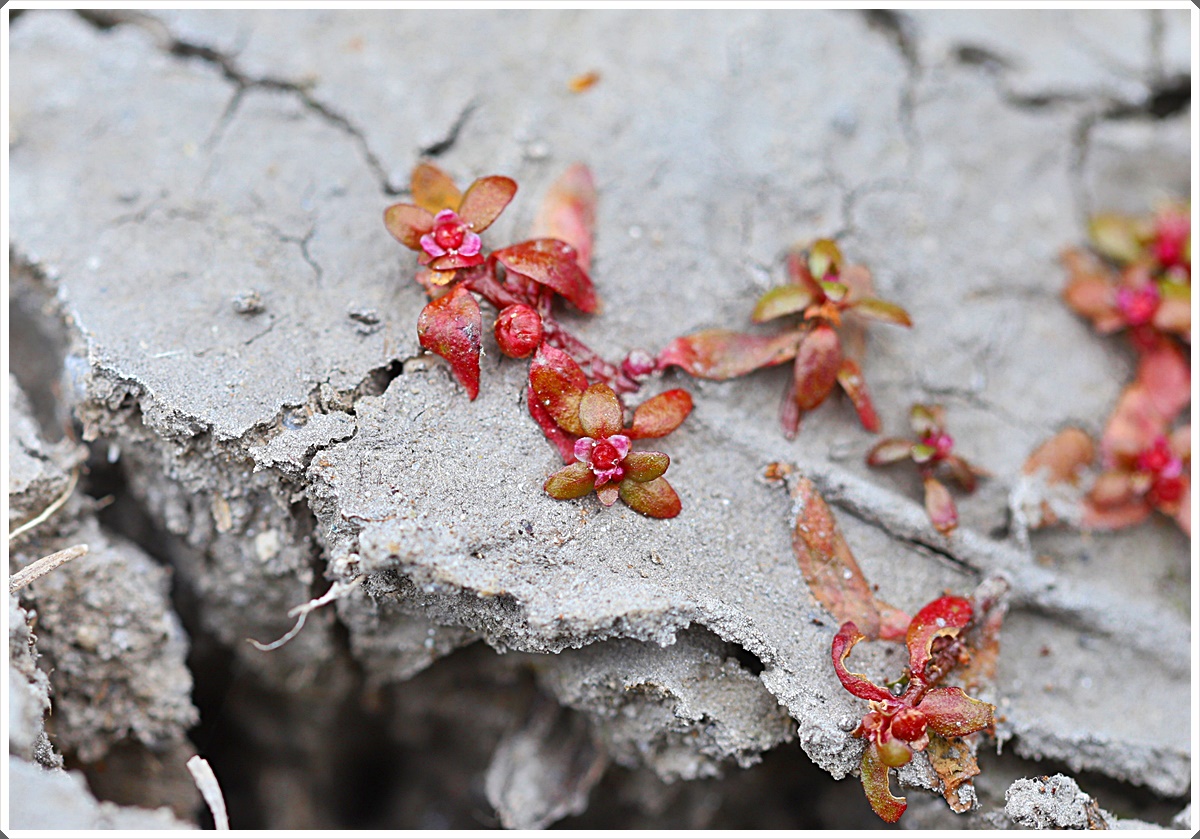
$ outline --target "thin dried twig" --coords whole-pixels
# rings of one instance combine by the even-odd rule
[[[89,552],[88,544],[79,544],[53,553],[35,561],[10,577],[10,594],[14,593],[30,583],[68,562],[83,556]]]
[[[193,777],[196,786],[202,795],[212,813],[216,830],[230,830],[225,802],[220,786],[208,762],[196,754],[187,761],[186,766]]]
[[[44,522],[52,515],[66,502],[73,492],[77,483],[80,469],[76,468],[71,474],[65,491],[39,514],[16,528],[10,531],[8,538],[10,542],[22,534]]]
[[[263,644],[253,639],[246,639],[260,651],[270,651],[279,648],[294,638],[302,629],[309,613],[343,596],[359,584],[365,577],[361,575],[347,581],[339,580],[334,582],[325,594],[304,604],[293,608],[288,612],[288,616],[298,616],[296,623],[290,631],[280,638],[268,644]]]

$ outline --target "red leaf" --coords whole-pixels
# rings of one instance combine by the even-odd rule
[[[796,385],[795,402],[800,410],[807,411],[819,406],[828,396],[836,382],[842,359],[840,344],[836,331],[825,323],[814,328],[801,340],[795,360],[794,379]]]
[[[550,288],[564,297],[584,313],[595,313],[599,304],[591,280],[576,260],[576,252],[570,245],[555,239],[537,239],[520,243],[495,252],[493,256],[509,270]]]
[[[876,599],[841,532],[832,512],[812,482],[806,478],[796,478],[792,491],[793,504],[796,514],[793,532],[793,548],[801,571],[815,599],[840,623],[851,621],[869,638],[879,638],[881,633],[881,611],[896,612],[894,608]],[[904,627],[908,625],[907,615],[901,615]]]
[[[576,462],[565,467],[552,475],[545,481],[544,488],[545,492],[555,499],[564,500],[579,498],[589,494],[594,488],[595,475],[587,464]]]
[[[1157,437],[1166,433],[1174,418],[1190,401],[1191,378],[1188,363],[1179,349],[1168,343],[1164,342],[1142,356],[1134,383],[1123,392],[1105,430],[1101,443],[1102,450],[1107,458],[1135,455],[1152,444]]]
[[[530,366],[529,381],[533,397],[530,401],[531,411],[535,401],[563,430],[580,437],[585,433],[579,419],[579,406],[583,393],[588,387],[587,379],[578,364],[567,354],[543,342],[536,352]]]
[[[675,430],[689,415],[693,407],[693,401],[687,390],[673,389],[655,396],[643,403],[635,410],[631,429],[626,433],[632,439],[657,438],[665,436]]]
[[[888,766],[880,760],[874,743],[869,743],[864,753],[860,767],[860,774],[865,793],[874,812],[883,820],[890,823],[897,822],[906,809],[906,798],[895,798],[890,791]]]
[[[949,455],[942,461],[951,476],[965,492],[972,493],[976,490],[977,477],[984,477],[989,473],[977,467],[964,458],[956,455]]]
[[[760,368],[779,364],[795,357],[800,336],[800,332],[786,332],[771,336],[759,336],[722,329],[710,329],[675,339],[660,355],[658,361],[660,368],[676,364],[695,377],[716,380],[724,380],[744,375]]]
[[[590,386],[583,392],[579,406],[578,415],[584,434],[595,439],[606,438],[620,433],[623,428],[623,410],[620,402],[614,391],[606,384],[598,383]]]
[[[1151,515],[1153,509],[1144,498],[1131,498],[1123,502],[1110,505],[1101,505],[1085,497],[1082,504],[1082,516],[1080,522],[1081,529],[1106,531],[1126,528],[1140,523]]]
[[[647,482],[639,482],[627,478],[620,483],[619,490],[620,498],[632,509],[645,516],[663,519],[676,517],[681,512],[681,502],[677,494],[665,478],[659,477]]]
[[[531,384],[526,387],[527,395],[527,405],[531,415],[546,437],[559,451],[564,463],[570,463],[575,460],[574,451],[574,445],[579,436],[566,432],[553,418],[537,397]]]
[[[930,658],[930,649],[933,642],[938,637],[955,635],[970,622],[973,612],[971,602],[961,597],[945,596],[930,602],[914,615],[907,632],[906,641],[910,656],[910,668],[915,677],[923,677]]]
[[[538,215],[534,222],[532,234],[535,239],[547,238],[561,240],[576,249],[576,261],[584,271],[590,270],[595,222],[596,190],[592,174],[588,167],[580,162],[569,167],[551,186],[541,205]]]
[[[769,290],[759,299],[751,315],[751,321],[759,323],[786,315],[802,311],[815,301],[816,296],[809,286],[795,284],[789,284]]]
[[[838,382],[850,399],[858,414],[860,421],[865,429],[873,433],[879,433],[881,425],[859,366],[853,359],[844,358],[838,372]]]
[[[635,451],[629,453],[624,461],[627,479],[643,483],[657,478],[664,474],[669,465],[670,459],[666,454],[652,451]]]
[[[1175,333],[1190,343],[1191,333],[1191,293],[1190,286],[1174,282],[1162,282],[1159,286],[1162,297],[1159,306],[1154,315],[1152,322],[1154,326],[1161,331]]]
[[[943,534],[949,534],[956,527],[958,522],[957,509],[948,489],[939,481],[928,475],[924,478],[925,500],[925,509],[930,520],[936,529]]]
[[[1078,428],[1067,428],[1057,434],[1033,452],[1022,467],[1022,471],[1029,476],[1044,472],[1048,484],[1052,484],[1065,482],[1075,486],[1078,482],[1080,473],[1083,468],[1091,464],[1095,456],[1095,446],[1090,435]]]
[[[421,251],[420,237],[432,230],[434,221],[433,215],[420,207],[409,204],[399,203],[386,208],[384,216],[385,226],[392,235],[405,246],[415,251]]]
[[[990,704],[969,697],[959,687],[937,687],[928,691],[916,708],[926,714],[930,728],[942,737],[961,737],[993,726],[995,708]]]
[[[1115,305],[1115,284],[1105,275],[1089,273],[1073,273],[1063,291],[1063,298],[1067,305],[1077,313],[1091,321],[1098,332],[1107,333],[1116,331],[1124,325],[1124,319]],[[1103,270],[1097,264],[1095,270]]]
[[[597,496],[600,503],[607,507],[612,506],[618,498],[620,493],[618,487],[610,483],[597,489]]]
[[[473,295],[460,285],[447,294],[427,304],[418,318],[418,334],[420,345],[446,359],[450,364],[453,375],[464,387],[473,401],[478,395],[480,374],[481,316],[479,306]]]
[[[840,628],[833,640],[831,651],[832,659],[836,674],[847,691],[857,697],[873,701],[892,700],[891,694],[885,689],[874,684],[861,674],[850,672],[844,664],[855,644],[867,637],[861,633],[853,622],[846,622]]]
[[[433,164],[422,162],[414,168],[411,178],[411,191],[415,204],[433,215],[444,209],[458,210],[461,202],[461,194],[451,178],[442,170]]]
[[[492,224],[509,203],[517,191],[517,183],[511,179],[503,176],[488,176],[474,181],[463,196],[459,210],[459,217],[470,226],[475,233],[480,233]]]

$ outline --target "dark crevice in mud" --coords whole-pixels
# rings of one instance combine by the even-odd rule
[[[754,676],[759,676],[765,671],[765,665],[759,657],[736,642],[726,642],[726,653],[727,657],[734,659],[742,668]]]
[[[380,396],[385,393],[392,381],[403,374],[406,361],[401,359],[394,359],[387,364],[369,371],[357,390],[355,399],[364,396]]]
[[[167,54],[185,60],[196,60],[212,66],[235,88],[235,95],[223,113],[213,136],[218,138],[240,103],[240,93],[250,89],[274,90],[298,97],[305,107],[328,123],[351,137],[385,196],[397,196],[405,190],[393,185],[378,157],[370,147],[363,131],[344,115],[312,96],[308,84],[270,76],[250,76],[240,69],[233,57],[211,46],[189,42],[175,37],[163,23],[152,15],[135,11],[75,10],[81,18],[102,31],[126,24],[139,26],[151,33]],[[451,144],[460,126],[456,123],[450,138]],[[464,121],[469,110],[458,119]]]
[[[880,820],[871,810],[860,783],[853,778],[836,781],[814,764],[795,742],[765,752],[761,762],[745,770],[728,770],[723,778],[708,778],[670,783],[661,780],[649,770],[612,766],[591,794],[588,808],[580,815],[566,818],[553,825],[554,829],[581,830],[614,828],[648,830],[871,830],[896,829]]]
[[[457,141],[461,132],[470,116],[478,106],[478,102],[472,101],[465,106],[456,119],[443,139],[439,140],[420,149],[422,154],[433,157],[438,157],[451,149]]]
[[[884,35],[892,41],[910,67],[917,67],[918,61],[915,35],[911,19],[893,9],[868,9],[861,12],[869,27]]]
[[[69,342],[65,326],[53,313],[56,303],[44,276],[14,255],[9,260],[12,282],[9,289],[10,314],[8,340],[9,352],[9,372],[17,381],[27,397],[41,431],[47,442],[56,443],[69,433],[68,422],[62,410],[62,373]]]

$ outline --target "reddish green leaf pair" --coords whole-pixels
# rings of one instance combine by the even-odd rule
[[[918,439],[886,438],[877,443],[867,454],[866,461],[869,466],[882,466],[908,460],[915,463],[924,483],[926,512],[936,529],[945,534],[949,533],[957,526],[958,518],[956,506],[946,486],[934,476],[936,470],[943,469],[968,493],[974,491],[978,478],[989,474],[960,456],[953,454],[954,440],[945,430],[944,410],[940,405],[912,405],[910,416],[912,428]]]
[[[910,327],[911,320],[903,308],[871,296],[871,275],[864,266],[844,265],[841,253],[834,241],[822,238],[805,251],[790,253],[787,262],[790,283],[767,292],[759,299],[752,313],[752,321],[759,323],[796,313],[803,316],[799,327],[769,337],[721,329],[710,329],[676,339],[658,356],[659,367],[678,366],[696,377],[720,380],[737,377],[765,367],[793,361],[793,377],[781,408],[781,424],[788,439],[796,435],[803,413],[818,407],[839,384],[850,398],[864,427],[877,433],[880,424],[857,361],[845,354],[839,328],[861,331],[862,323],[842,320],[848,315]]]
[[[604,383],[589,385],[580,367],[566,354],[543,344],[530,366],[529,399],[530,411],[569,465],[549,477],[543,489],[551,496],[561,500],[579,498],[595,491],[602,504],[609,507],[619,498],[638,513],[655,518],[671,518],[680,514],[681,502],[664,475],[670,462],[666,453],[631,451],[632,440],[665,436],[680,425],[693,408],[690,394],[678,389],[665,392],[643,403],[635,412],[630,427],[624,428],[624,410],[615,392]]]
[[[961,688],[935,686],[958,661],[957,636],[971,622],[973,611],[970,601],[957,597],[942,597],[926,605],[913,617],[905,637],[910,656],[907,688],[898,696],[846,668],[845,661],[855,644],[866,638],[852,621],[844,623],[834,638],[831,651],[836,674],[848,692],[870,702],[870,709],[853,734],[868,741],[860,767],[861,779],[871,807],[883,820],[895,823],[906,809],[906,800],[892,796],[887,770],[908,764],[914,751],[922,751],[929,745],[931,733],[951,740],[993,727],[995,707],[967,696]],[[933,649],[939,638],[949,638],[938,650]]]

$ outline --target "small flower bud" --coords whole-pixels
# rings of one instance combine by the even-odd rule
[[[498,315],[494,329],[496,339],[502,352],[511,358],[523,358],[529,356],[541,342],[543,333],[541,316],[532,308],[523,304],[514,304],[504,308]]]
[[[643,349],[633,349],[622,362],[622,372],[630,378],[636,381],[640,381],[651,375],[658,368],[655,359]]]

